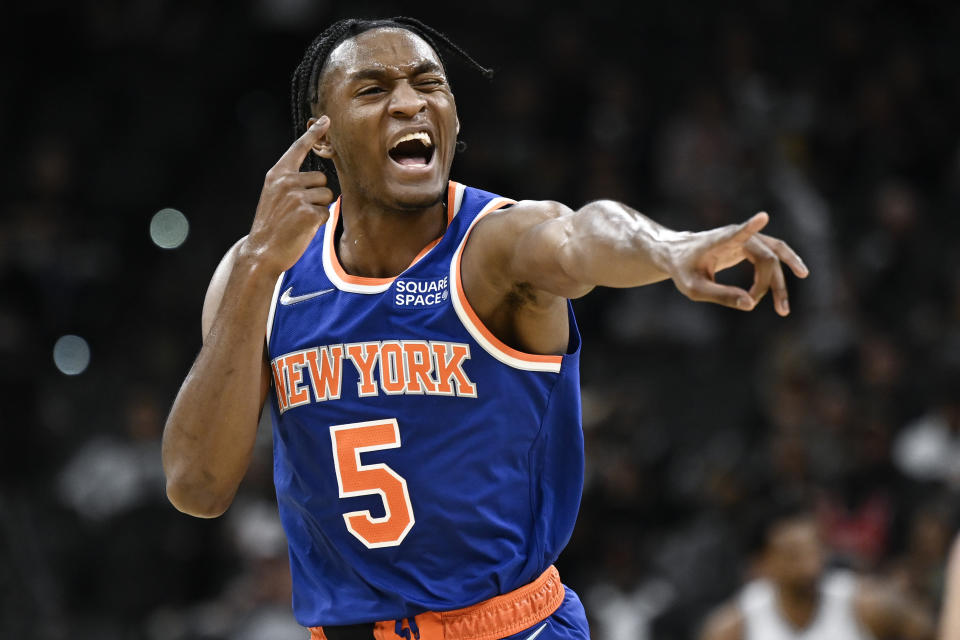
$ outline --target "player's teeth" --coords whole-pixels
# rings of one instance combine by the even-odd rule
[[[432,141],[430,135],[425,132],[417,132],[415,133],[410,133],[405,135],[395,142],[394,148],[401,143],[410,140],[418,140],[428,147],[432,146]]]

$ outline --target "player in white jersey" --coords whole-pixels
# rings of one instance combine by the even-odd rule
[[[849,571],[825,571],[825,551],[813,514],[806,507],[783,508],[767,520],[761,534],[759,562],[760,577],[747,584],[736,598],[716,611],[708,618],[700,640],[882,640],[886,638],[902,640],[926,640],[935,637],[931,616],[906,596],[879,580],[862,578]]]

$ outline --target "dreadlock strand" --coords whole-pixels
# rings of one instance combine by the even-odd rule
[[[429,34],[430,37],[442,43],[444,47],[451,51],[482,75],[486,79],[492,79],[494,75],[493,69],[485,67],[478,62],[462,48],[451,40],[447,35],[419,20],[408,16],[398,16],[391,19],[392,22],[409,27],[413,27],[413,30],[422,36]],[[438,49],[434,44],[433,49]],[[430,43],[430,38],[426,38]]]

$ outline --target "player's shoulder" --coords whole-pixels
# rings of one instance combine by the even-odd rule
[[[708,615],[703,624],[699,636],[700,640],[744,640],[744,616],[739,597],[735,598],[716,609]]]
[[[529,199],[516,201],[511,200],[491,211],[477,225],[478,229],[482,226],[486,226],[490,230],[496,228],[498,233],[517,233],[544,222],[570,215],[573,211],[566,205],[558,201]]]
[[[846,597],[853,596],[864,588],[869,589],[879,589],[883,585],[879,583],[875,583],[873,579],[869,578],[862,578],[852,571],[844,569],[835,569],[828,572],[824,577],[821,583],[821,589],[829,595],[840,597]]]
[[[472,226],[464,255],[465,264],[481,265],[483,271],[493,274],[510,265],[520,250],[529,252],[530,248],[525,246],[524,241],[534,229],[548,230],[541,226],[563,217],[567,211],[565,206],[560,203],[551,201],[520,200],[487,211]],[[563,233],[562,229],[550,230],[554,235]],[[502,277],[498,275],[494,279],[501,282]]]
[[[772,606],[775,600],[775,593],[774,588],[770,581],[762,578],[758,578],[747,582],[742,588],[738,594],[735,601],[738,608],[746,615],[750,615],[758,610],[767,609]]]
[[[451,182],[457,189],[457,206],[459,211],[467,213],[468,220],[465,229],[469,228],[471,251],[476,251],[476,247],[489,245],[509,249],[524,232],[541,223],[567,215],[573,211],[569,207],[557,201],[526,199],[518,200],[476,187],[466,186]]]

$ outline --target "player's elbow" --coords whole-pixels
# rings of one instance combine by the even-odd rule
[[[175,472],[167,472],[166,493],[171,504],[180,512],[199,518],[215,518],[221,516],[229,507],[232,502],[235,493],[216,489],[208,485],[202,486],[195,482],[190,481],[184,474]]]

